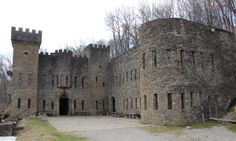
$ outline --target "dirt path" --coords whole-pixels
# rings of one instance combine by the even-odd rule
[[[125,118],[101,117],[54,117],[52,118],[48,118],[49,122],[60,131],[65,132],[70,132],[75,134],[79,134],[87,137],[92,141],[236,141],[236,133],[234,133],[225,128],[220,126],[216,126],[212,128],[206,129],[194,129],[188,130],[184,129],[181,133],[166,133],[152,134],[142,129],[143,125],[140,124],[138,120],[129,119]]]

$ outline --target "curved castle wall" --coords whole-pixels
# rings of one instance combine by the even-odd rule
[[[147,108],[142,110],[142,121],[145,123],[152,123],[161,124],[179,122],[189,122],[201,119],[201,105],[203,108],[203,112],[208,118],[210,114],[213,116],[219,116],[225,110],[229,97],[234,97],[235,93],[235,82],[234,78],[235,64],[235,39],[234,34],[221,30],[208,27],[201,24],[181,19],[160,19],[143,24],[139,30],[140,42],[140,68],[140,92],[143,99],[143,105],[145,105],[145,96],[146,98]]]

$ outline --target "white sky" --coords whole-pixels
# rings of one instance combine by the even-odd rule
[[[106,13],[115,8],[127,5],[128,6],[133,6],[137,4],[139,0],[1,0],[0,3],[0,54],[4,54],[6,55],[11,54],[13,49],[11,43],[10,37],[11,33],[11,26],[27,28],[39,30],[43,30],[43,37],[42,41],[41,48],[47,48],[47,51],[52,52],[57,49],[62,48],[67,44],[71,44],[71,46],[75,43],[79,44],[80,40],[84,40],[88,43],[94,41],[102,39],[110,39],[110,33],[105,25],[104,19],[106,15]]]

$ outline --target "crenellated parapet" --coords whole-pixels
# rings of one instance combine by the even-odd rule
[[[89,44],[86,48],[90,47],[88,48],[99,49],[110,49],[110,47],[105,45],[100,45],[94,44]]]
[[[12,41],[27,42],[32,42],[40,45],[42,40],[42,31],[40,31],[40,30],[36,32],[37,31],[33,29],[31,32],[30,29],[27,28],[24,30],[20,27],[17,31],[16,27],[12,27],[11,30],[11,39]]]

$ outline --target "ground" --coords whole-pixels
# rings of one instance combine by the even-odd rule
[[[161,131],[157,131],[156,127],[152,127],[147,125],[142,125],[139,120],[133,119],[122,118],[118,118],[106,116],[100,117],[52,117],[48,118],[49,123],[50,123],[61,132],[67,132],[72,133],[76,135],[81,135],[87,137],[92,141],[174,141],[172,140],[179,141],[235,141],[236,137],[236,133],[233,132],[227,129],[225,126],[214,124],[208,124],[205,126],[210,128],[201,129],[201,126],[197,125],[193,125],[194,129],[187,130],[185,127],[181,126],[165,128],[169,130],[165,130],[161,127]],[[213,125],[218,125],[214,127]]]

